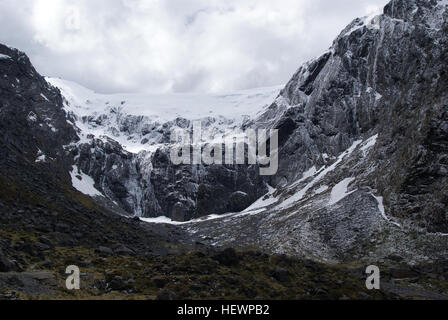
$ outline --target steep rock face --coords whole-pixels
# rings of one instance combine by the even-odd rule
[[[160,149],[155,153],[152,163],[151,181],[154,187],[155,197],[161,208],[160,215],[164,212],[172,212],[172,217],[179,221],[184,221],[212,214],[219,214],[231,212],[238,212],[245,209],[268,191],[266,186],[259,174],[258,166],[237,165],[233,166],[213,165],[209,166],[203,165],[193,166],[189,165],[173,166],[169,158],[169,150]]]
[[[68,170],[70,163],[70,158],[66,155],[63,146],[76,139],[76,133],[72,126],[67,121],[66,114],[62,108],[62,98],[58,90],[49,85],[36,71],[25,54],[15,49],[0,45],[0,130],[1,134],[0,139],[2,154],[0,158],[3,177],[16,174],[26,176],[26,171],[31,169],[52,172],[53,179],[60,179],[68,182]]]
[[[111,139],[92,139],[90,144],[85,143],[77,145],[72,150],[75,163],[81,172],[86,173],[94,179],[98,190],[101,190],[103,194],[107,199],[111,200],[124,210],[123,213],[128,215],[134,213],[138,214],[142,211],[140,210],[138,198],[141,193],[138,183],[132,188],[127,188],[128,181],[136,181],[140,176],[137,170],[133,154],[124,151],[120,144]]]
[[[448,231],[446,176],[446,143],[447,73],[447,16],[446,3],[442,1],[397,1],[390,2],[384,9],[384,14],[354,20],[337,38],[328,52],[319,58],[309,62],[300,68],[268,111],[251,125],[266,123],[280,130],[280,171],[270,182],[275,186],[284,186],[298,179],[311,167],[331,164],[334,158],[359,138],[367,138],[379,133],[378,144],[370,158],[372,169],[367,173],[360,173],[358,180],[379,191],[393,216],[408,219],[431,231]]]
[[[110,139],[93,139],[91,143],[81,144],[71,151],[75,154],[75,162],[80,169],[94,179],[97,189],[102,191],[106,198],[114,202],[129,215],[136,215],[142,217],[150,217],[167,216],[176,221],[185,221],[214,213],[239,212],[247,207],[261,196],[267,192],[267,187],[259,175],[257,166],[232,166],[180,165],[176,166],[171,163],[169,148],[163,147],[153,152],[142,152],[135,154],[124,151],[118,143]]]
[[[328,52],[300,68],[276,100],[260,117],[247,123],[248,127],[266,126],[280,129],[280,172],[269,180],[275,188],[243,212],[186,224],[181,226],[199,240],[217,246],[259,246],[269,251],[333,262],[382,262],[398,258],[410,263],[447,258],[447,230],[447,107],[447,31],[448,3],[444,1],[405,1],[396,0],[388,4],[381,15],[354,20],[337,38]]]
[[[74,159],[76,169],[94,180],[96,189],[105,196],[97,198],[101,203],[123,214],[150,217],[166,216],[180,222],[207,215],[241,211],[268,191],[266,184],[259,175],[257,166],[231,165],[173,165],[170,158],[171,134],[173,129],[183,129],[191,133],[194,121],[201,121],[203,142],[207,143],[211,137],[223,135],[227,129],[240,128],[247,117],[243,114],[225,117],[219,114],[207,117],[207,113],[216,113],[222,111],[215,106],[222,104],[241,113],[241,106],[248,107],[266,99],[263,94],[272,99],[278,91],[274,88],[262,93],[252,92],[229,95],[197,97],[198,101],[189,102],[190,96],[182,97],[168,97],[131,95],[127,97],[105,96],[99,95],[77,85],[56,79],[48,80],[60,88],[64,96],[64,108],[72,122],[78,136],[66,149],[70,152]],[[186,114],[190,119],[177,116],[179,109],[185,108],[189,105],[199,104],[198,110],[192,112],[193,116]],[[157,112],[161,105],[165,108],[166,114]],[[194,118],[196,112],[200,118]],[[139,111],[144,115],[136,115]]]

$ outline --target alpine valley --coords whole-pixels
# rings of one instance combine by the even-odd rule
[[[377,15],[356,19],[344,29],[325,53],[301,66],[285,86],[255,89],[224,94],[99,94],[68,80],[41,77],[23,52],[0,44],[0,299],[48,298],[55,299],[448,299],[448,1],[444,0],[393,0]],[[191,130],[194,120],[202,123],[204,146],[228,130],[277,129],[279,133],[279,170],[274,176],[261,176],[258,165],[173,165],[170,159],[171,133],[174,129]],[[65,268],[71,264],[81,267],[83,290],[69,292],[65,287]],[[367,290],[365,269],[372,264],[381,268],[381,290]]]

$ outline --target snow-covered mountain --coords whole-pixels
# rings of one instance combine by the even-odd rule
[[[230,93],[212,94],[161,94],[157,95],[141,94],[98,94],[73,82],[55,78],[45,79],[54,86],[60,89],[65,99],[64,109],[73,119],[74,123],[77,127],[81,139],[80,143],[89,142],[89,138],[95,138],[108,137],[120,143],[127,152],[137,153],[144,151],[154,151],[162,145],[170,142],[164,134],[168,125],[171,129],[178,122],[181,126],[191,121],[200,120],[206,125],[204,129],[214,132],[224,132],[224,130],[242,126],[244,122],[255,117],[271,104],[278,95],[283,86],[254,89]]]
[[[23,154],[32,167],[54,171],[57,179],[94,198],[103,207],[125,215],[142,217],[148,222],[174,222],[194,240],[217,246],[258,247],[268,251],[329,261],[387,260],[394,256],[413,262],[447,257],[448,231],[448,126],[447,65],[448,5],[446,1],[392,0],[381,14],[355,20],[342,31],[326,53],[302,65],[284,88],[270,88],[218,95],[101,95],[64,80],[39,78],[24,54],[6,47],[0,49],[7,74],[0,82],[6,93],[2,97],[5,108],[0,114],[5,148],[9,150],[7,168],[18,167],[17,154]],[[279,130],[279,171],[272,177],[261,177],[257,166],[237,165],[173,165],[169,159],[170,135],[173,128],[191,129],[193,120],[201,120],[204,129],[212,135],[228,129],[265,128]],[[10,105],[19,105],[22,109],[14,109]]]
[[[214,94],[172,94],[158,95],[136,94],[98,94],[75,83],[59,79],[47,78],[46,80],[61,91],[64,98],[64,109],[68,116],[68,122],[77,131],[78,139],[65,146],[66,151],[73,153],[75,162],[71,174],[73,187],[85,194],[96,197],[102,203],[121,213],[145,217],[168,216],[182,221],[212,213],[222,214],[230,210],[243,209],[248,206],[266,191],[266,185],[255,173],[255,168],[221,167],[209,167],[203,166],[186,173],[185,168],[173,169],[167,156],[170,147],[172,130],[177,128],[191,129],[193,121],[200,121],[202,125],[202,141],[224,135],[226,130],[240,129],[249,121],[255,119],[277,98],[282,87],[260,88],[231,93]],[[212,192],[213,196],[203,202],[207,208],[201,209],[197,195],[200,186],[204,192]],[[224,181],[215,182],[216,173],[209,173],[210,169],[228,176]],[[218,197],[222,202],[215,202]],[[181,181],[189,179],[188,183]]]

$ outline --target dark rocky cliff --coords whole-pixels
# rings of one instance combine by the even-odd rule
[[[353,21],[340,35],[327,53],[301,67],[286,86],[280,97],[258,121],[277,127],[283,133],[279,174],[272,179],[272,184],[276,186],[285,185],[301,177],[304,172],[313,166],[324,166],[328,157],[336,157],[356,140],[363,139],[379,134],[378,141],[369,161],[370,172],[358,173],[358,177],[365,184],[377,190],[385,199],[386,206],[392,216],[408,219],[431,231],[448,232],[447,181],[447,111],[448,103],[446,67],[448,63],[447,43],[448,13],[445,4],[439,1],[405,1],[395,0],[386,6],[382,15]]]
[[[448,12],[447,3],[440,1],[393,0],[387,5],[381,15],[354,20],[337,38],[329,50],[320,57],[305,64],[299,69],[273,104],[258,118],[245,125],[249,127],[265,126],[279,129],[281,146],[279,173],[269,180],[276,189],[265,197],[261,203],[249,212],[217,220],[203,222],[185,228],[196,231],[195,236],[209,236],[212,243],[224,245],[249,245],[255,243],[271,251],[300,256],[311,256],[326,261],[382,260],[397,255],[411,262],[448,256],[446,251],[448,226],[447,185],[447,109],[448,103],[446,67],[448,63],[447,44]]]

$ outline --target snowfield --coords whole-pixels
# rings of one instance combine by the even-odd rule
[[[72,179],[72,184],[75,189],[86,195],[93,196],[91,197],[98,196],[103,196],[101,192],[97,190],[94,186],[94,180],[89,176],[78,170],[77,166],[73,166],[72,171],[70,174]]]
[[[215,132],[222,132],[227,129],[240,126],[245,120],[253,118],[259,114],[275,100],[283,86],[279,86],[239,91],[231,93],[212,94],[98,94],[74,82],[53,78],[45,78],[52,85],[59,88],[66,101],[64,105],[66,112],[75,119],[75,125],[79,129],[80,143],[88,143],[92,136],[99,139],[108,137],[120,143],[126,151],[136,154],[143,151],[153,152],[160,147],[157,132],[163,129],[163,125],[178,119],[185,119],[190,121],[201,120],[208,124],[208,130]]]
[[[244,116],[254,116],[275,100],[284,85],[217,94],[197,94],[191,93],[183,94],[99,94],[74,82],[55,78],[45,78],[49,83],[60,89],[63,95],[70,103],[69,110],[81,117],[96,114],[107,113],[112,108],[120,108],[124,114],[149,117],[160,122],[168,122],[180,117],[191,120],[202,119],[206,117],[224,117],[228,119],[239,119]]]
[[[333,187],[331,194],[329,205],[333,205],[337,203],[355,191],[348,192],[348,186],[356,179],[354,178],[347,178],[342,181]]]

